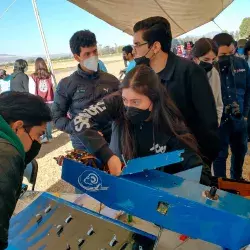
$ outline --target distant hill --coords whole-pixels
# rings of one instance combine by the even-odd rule
[[[24,56],[20,56],[5,54],[0,54],[0,65],[11,63],[13,63],[18,59],[23,59],[28,61],[30,60],[34,60],[38,57],[46,58],[45,55],[30,56],[26,57]],[[51,59],[56,59],[72,57],[72,55],[68,53],[63,53],[59,54],[53,54],[51,55]]]

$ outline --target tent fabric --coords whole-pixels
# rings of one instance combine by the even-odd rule
[[[133,27],[136,22],[151,16],[162,16],[169,20],[172,29],[173,37],[177,37],[210,21],[211,21],[233,2],[233,0],[67,0],[115,27],[131,35],[133,34]]]

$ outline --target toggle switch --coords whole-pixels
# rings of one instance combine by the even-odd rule
[[[109,244],[111,247],[115,246],[117,242],[117,239],[115,234]]]
[[[209,199],[214,200],[218,200],[219,198],[219,196],[215,193],[217,192],[217,188],[213,186],[209,189],[211,190],[206,190],[205,192],[205,196]]]
[[[58,225],[57,228],[57,235],[60,236],[60,235],[63,231],[63,227],[64,229],[63,225]]]
[[[50,212],[51,208],[51,205],[50,205],[43,211],[46,213]]]
[[[42,215],[41,214],[37,214],[36,217],[37,224],[38,222],[39,224],[42,220]]]
[[[65,220],[65,223],[69,223],[73,218],[70,214]]]
[[[78,247],[81,247],[83,244],[85,240],[81,238],[79,239],[78,240]]]
[[[91,226],[87,233],[88,236],[91,236],[94,232],[93,226],[91,224]]]
[[[209,193],[211,197],[215,197],[217,189],[216,187],[212,186],[209,192]]]

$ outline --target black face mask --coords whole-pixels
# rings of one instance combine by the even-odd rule
[[[213,67],[214,66],[210,63],[202,61],[201,60],[199,65],[207,72],[207,73],[211,71]]]
[[[41,144],[38,141],[34,140],[33,141],[30,149],[27,153],[26,151],[25,162],[26,165],[30,163],[38,154],[41,148]]]
[[[149,51],[152,49],[150,48],[147,53],[143,56],[138,58],[134,58],[135,61],[137,66],[139,65],[143,65],[150,66],[150,59],[145,56],[149,53]]]
[[[224,56],[220,56],[218,61],[220,68],[221,69],[225,68],[229,68],[231,64],[231,59],[232,55],[222,55]]]
[[[126,107],[125,105],[126,112],[125,114],[128,120],[133,124],[139,124],[148,119],[150,115],[151,111],[149,111],[149,109],[144,110],[133,107]]]
[[[137,67],[139,65],[143,65],[150,66],[150,59],[145,56],[141,56],[143,57],[136,58],[134,59],[136,63]]]

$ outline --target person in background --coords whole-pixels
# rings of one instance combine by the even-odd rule
[[[133,47],[130,45],[128,45],[122,48],[123,57],[123,60],[128,62],[127,67],[125,73],[126,74],[136,66],[136,64],[134,60],[133,51]]]
[[[29,92],[29,78],[25,73],[28,69],[28,62],[22,59],[19,59],[15,61],[14,66],[14,71],[12,75],[11,76],[12,78],[10,82],[10,90],[12,91],[25,92]]]
[[[244,52],[244,48],[247,41],[246,39],[240,39],[237,43],[237,47],[234,48],[236,48],[235,52],[235,56],[240,57],[240,58],[245,59]]]
[[[184,122],[181,114],[169,97],[165,88],[161,83],[156,73],[149,67],[145,65],[140,65],[131,70],[125,77],[121,85],[121,90],[104,98],[98,113],[92,115],[84,110],[71,122],[76,135],[86,146],[87,150],[97,156],[103,163],[107,163],[111,174],[116,175],[120,175],[122,166],[121,159],[128,161],[134,158],[147,156],[182,149],[186,149],[182,156],[184,161],[178,164],[174,164],[166,167],[164,171],[172,174],[192,168],[197,166],[204,165],[203,173],[201,179],[201,184],[210,185],[210,174],[209,168],[205,166],[199,154],[198,144],[194,137],[189,131]],[[100,134],[97,129],[104,120],[112,120],[115,124],[112,131],[112,137],[110,146]]]
[[[79,62],[78,69],[71,75],[61,80],[58,85],[56,90],[54,102],[52,108],[53,118],[56,128],[69,134],[71,138],[72,144],[75,149],[85,150],[85,146],[76,136],[72,135],[73,130],[70,125],[70,121],[80,112],[92,105],[97,104],[102,98],[111,93],[118,90],[119,80],[114,76],[105,72],[98,70],[98,56],[97,43],[95,34],[88,30],[83,30],[75,33],[70,40],[70,47],[75,60]],[[107,141],[110,141],[111,131],[111,123],[107,122],[108,123],[103,123],[100,129]],[[92,110],[91,107],[89,112],[98,112],[98,110]]]
[[[98,62],[98,70],[102,71],[107,73],[108,72],[106,67],[104,63],[99,59]]]
[[[223,104],[221,92],[221,85],[219,72],[217,70],[214,66],[215,63],[217,58],[218,52],[218,48],[214,41],[212,39],[206,38],[201,38],[195,43],[193,48],[192,51],[193,60],[206,71],[209,81],[211,87],[213,92],[217,111],[218,120],[218,124],[220,124],[223,111]]]
[[[245,43],[244,52],[245,59],[247,62],[250,69],[250,40],[248,41],[247,41],[246,45]]]
[[[52,120],[51,113],[47,106],[41,98],[28,93],[14,92],[11,91],[0,94],[0,99],[0,178],[0,249],[5,249],[8,245],[8,236],[9,222],[13,213],[20,194],[25,166],[35,158],[39,152],[41,147],[40,141],[40,137],[45,131],[46,123]]]
[[[1,69],[0,70],[0,93],[7,92],[5,91],[10,91],[10,84],[11,76],[7,74],[5,70]]]
[[[245,45],[244,49],[244,53],[245,59],[248,64],[250,70],[250,39]],[[250,142],[250,111],[248,114],[248,142]]]
[[[41,97],[48,106],[51,109],[54,99],[54,94],[53,77],[46,64],[44,60],[44,59],[40,57],[36,59],[35,64],[35,71],[31,76],[29,86],[33,83],[30,82],[33,82],[34,89],[34,93],[32,93],[31,88],[31,87],[30,88],[30,93],[37,95]],[[52,122],[48,122],[47,125],[45,134],[44,134],[41,142],[44,143],[44,142],[48,142],[52,140]]]
[[[142,64],[148,65],[157,73],[160,78],[162,83],[167,89],[170,96],[184,117],[187,125],[190,129],[192,133],[196,138],[200,146],[201,152],[209,166],[217,156],[220,149],[220,143],[218,135],[218,121],[214,97],[205,71],[193,62],[177,56],[170,51],[172,39],[170,23],[164,17],[151,17],[135,23],[134,30],[134,46],[135,60],[137,65]]]
[[[215,176],[226,177],[226,163],[228,156],[228,148],[230,144],[231,152],[232,152],[230,173],[232,179],[240,180],[242,177],[242,171],[245,155],[247,151],[247,119],[250,106],[250,70],[245,60],[241,58],[234,56],[234,40],[232,36],[226,33],[217,34],[213,39],[218,47],[218,60],[220,72],[222,91],[222,96],[224,107],[221,123],[219,129],[222,147],[218,157],[213,164]]]

